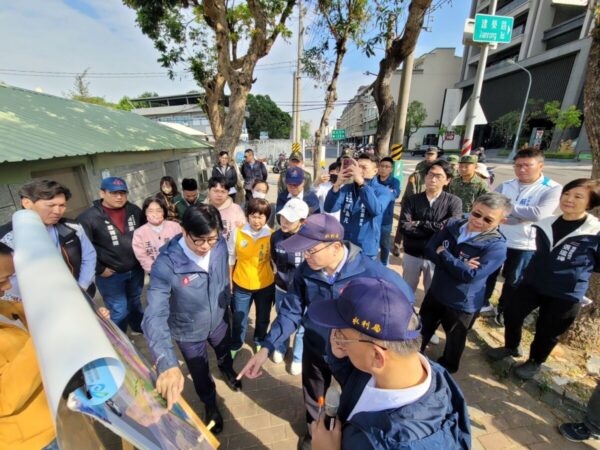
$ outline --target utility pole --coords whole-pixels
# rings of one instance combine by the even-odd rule
[[[407,110],[409,102],[410,89],[412,80],[414,61],[414,52],[411,52],[406,58],[403,63],[401,78],[399,89],[398,100],[396,112],[396,120],[392,140],[391,153],[395,159],[401,159],[404,148],[404,138],[407,115]]]
[[[302,64],[301,60],[303,55],[303,35],[304,31],[303,20],[303,13],[302,0],[299,0],[298,4],[299,10],[298,40],[297,61],[296,71],[294,74],[294,91],[295,95],[294,106],[295,115],[293,118],[293,128],[294,130],[293,143],[301,143],[301,122],[300,117],[301,89],[300,85],[301,81]]]
[[[472,143],[475,125],[475,116],[476,108],[480,101],[481,93],[490,45],[488,43],[481,45],[480,57],[474,82],[472,95],[470,97],[466,112],[465,133],[463,139],[463,143],[461,151],[461,156],[470,154],[472,149]],[[491,0],[488,15],[496,15],[497,0]]]
[[[292,143],[295,142],[296,132],[296,117],[298,113],[298,102],[296,90],[296,70],[293,73],[293,90],[292,113],[292,122],[290,140],[291,138]]]

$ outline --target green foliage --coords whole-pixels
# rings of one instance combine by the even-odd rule
[[[407,110],[407,114],[405,130],[405,136],[409,139],[418,129],[422,127],[427,117],[427,112],[423,103],[414,99],[409,105]]]
[[[558,129],[563,130],[581,126],[581,118],[582,112],[577,109],[575,105],[570,105],[566,110],[561,110],[559,101],[553,101],[545,104],[544,106],[544,110],[548,118]]]
[[[246,123],[250,139],[258,139],[261,131],[268,131],[270,139],[289,139],[292,119],[289,114],[283,111],[268,96],[248,94],[247,106],[248,116]]]
[[[310,124],[311,123],[302,121],[301,126],[301,138],[307,140],[310,138]]]
[[[135,109],[135,107],[131,102],[129,97],[125,96],[124,95],[114,107],[116,109],[128,111]]]
[[[497,119],[492,124],[492,130],[495,135],[500,137],[504,142],[506,147],[514,135],[517,129],[520,117],[519,111],[511,111],[506,113]]]
[[[462,125],[459,125],[452,127],[452,131],[453,131],[459,136],[462,138],[463,137],[466,130],[466,126]]]
[[[159,94],[155,92],[145,91],[136,98],[146,98],[159,97]],[[192,91],[191,91],[187,93],[197,93]]]

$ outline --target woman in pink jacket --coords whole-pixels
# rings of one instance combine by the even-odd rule
[[[145,272],[149,273],[154,262],[159,253],[160,248],[167,243],[174,237],[182,233],[181,226],[177,222],[165,220],[168,215],[168,208],[164,199],[160,196],[148,197],[144,202],[142,208],[143,216],[148,222],[134,231],[132,243],[134,254]]]

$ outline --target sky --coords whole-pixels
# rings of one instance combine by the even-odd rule
[[[89,68],[89,78],[91,94],[116,103],[122,96],[136,97],[144,91],[156,92],[160,95],[180,94],[199,88],[191,76],[181,76],[171,81],[157,61],[159,54],[154,48],[152,41],[142,33],[135,23],[135,13],[117,0],[41,0],[15,1],[3,0],[0,12],[0,81],[11,85],[65,97],[73,87],[74,75]],[[295,33],[288,41],[278,38],[270,53],[260,61],[255,72],[256,81],[252,90],[253,94],[269,95],[284,111],[291,113],[294,56],[297,52],[297,11],[288,25]],[[437,47],[455,47],[457,56],[462,56],[462,30],[470,8],[471,0],[446,0],[445,4],[429,16],[417,44],[416,55],[419,56]],[[377,72],[381,51],[371,58],[351,47],[344,61],[338,85],[338,98],[340,102],[350,100],[360,86],[371,83],[375,77],[364,72]],[[324,100],[323,88],[316,87],[313,80],[304,78],[301,85],[302,107],[301,120],[311,122],[312,131],[318,125],[322,112],[319,102]],[[311,31],[309,27],[304,39],[306,48],[316,42],[319,36]],[[334,110],[329,123],[335,124],[335,119],[340,116],[343,108],[343,103]],[[315,20],[315,12],[309,10],[305,19],[308,25]]]

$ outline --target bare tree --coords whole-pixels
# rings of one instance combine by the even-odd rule
[[[204,90],[205,96],[201,105],[208,115],[215,141],[215,151],[233,151],[241,134],[248,95],[254,82],[254,71],[258,61],[269,53],[279,35],[289,36],[291,32],[285,27],[296,0],[248,0],[240,2],[223,0],[124,0],[125,4],[136,11],[138,24],[143,32],[150,37],[161,54],[159,61],[170,71],[170,76],[175,77],[175,67],[183,66],[193,74],[194,78]],[[230,93],[226,99],[225,92],[226,85]]]

